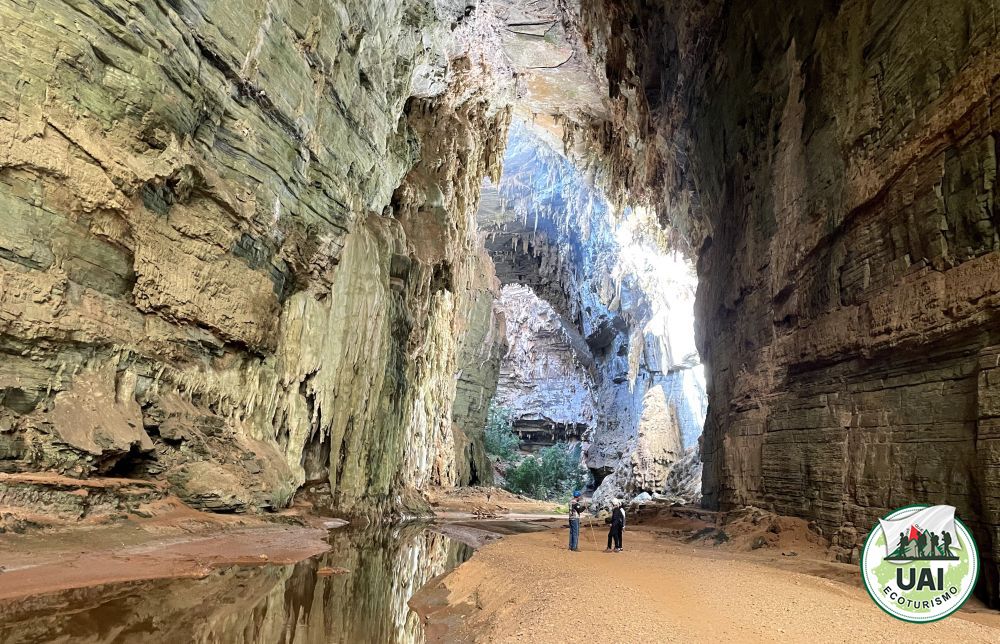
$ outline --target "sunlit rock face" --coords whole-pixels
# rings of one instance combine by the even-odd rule
[[[504,286],[497,305],[504,315],[508,348],[501,365],[494,403],[511,413],[515,429],[522,439],[522,446],[533,446],[578,440],[595,424],[597,414],[594,399],[595,386],[592,371],[585,366],[594,362],[574,327],[567,325],[551,306],[523,284]]]
[[[593,119],[606,118],[608,87],[603,71],[591,58],[580,27],[583,1],[578,0],[489,0],[488,4],[503,28],[500,33],[502,48],[518,75],[518,99],[515,104],[515,111],[520,118],[531,121],[538,134],[554,145],[560,145],[565,133],[565,123],[589,122]]]
[[[502,356],[506,348],[502,315],[493,305],[498,292],[491,279],[491,288],[476,290],[466,317],[467,326],[462,336],[457,361],[459,370],[456,376],[455,391],[451,417],[456,444],[455,451],[459,468],[456,484],[489,485],[493,480],[493,467],[486,454],[482,440],[490,403],[498,382]],[[484,275],[493,276],[492,264],[486,256],[480,255]]]
[[[0,322],[0,468],[17,471],[47,469],[78,476],[113,474],[162,479],[194,506],[231,512],[282,506],[305,480],[327,482],[339,512],[373,512],[395,507],[403,490],[471,481],[482,471],[481,423],[495,380],[500,326],[489,305],[499,288],[472,223],[483,175],[498,174],[512,91],[491,18],[460,3],[413,0],[374,3],[330,0],[209,2],[41,2],[4,5],[0,14],[12,31],[0,54]]]
[[[704,393],[693,336],[693,273],[683,257],[665,253],[666,244],[657,226],[640,212],[617,214],[567,158],[552,149],[526,125],[513,124],[500,185],[485,188],[478,218],[502,283],[527,285],[552,306],[565,333],[566,342],[574,347],[575,361],[593,373],[595,414],[587,439],[586,463],[601,486],[595,495],[596,502],[641,491],[662,492],[671,466],[699,436],[704,416]],[[509,399],[534,399],[543,414],[539,394],[522,389],[520,394],[507,394]],[[518,382],[501,382],[500,392],[517,391]]]

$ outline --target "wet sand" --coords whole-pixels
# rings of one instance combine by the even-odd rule
[[[564,519],[542,515],[518,515],[507,515],[501,519],[485,520],[468,520],[467,517],[435,523],[433,529],[438,532],[475,549],[480,548],[488,543],[510,535],[541,531],[553,528]]]
[[[423,494],[435,516],[448,519],[475,516],[485,518],[518,516],[518,517],[559,514],[565,511],[558,503],[533,499],[494,487],[473,487],[439,488],[435,487],[425,490]]]
[[[45,529],[0,535],[0,601],[113,583],[178,578],[203,578],[219,568],[236,565],[294,564],[329,550],[328,529],[342,526],[347,522],[310,515],[308,503],[297,505],[268,521],[256,516],[215,514],[193,510],[174,497],[169,497],[143,505],[145,518],[132,514],[112,521],[106,517],[84,521],[69,521],[45,514]],[[552,512],[557,504],[535,501],[493,488],[465,488],[427,491],[438,524],[435,530],[473,547],[525,529],[518,520],[538,520],[539,513]],[[500,522],[478,521],[485,515],[504,519]],[[290,524],[274,523],[274,519],[284,519]]]
[[[133,517],[110,525],[70,526],[63,530],[0,535],[0,601],[70,589],[109,583],[167,578],[204,577],[217,568],[233,565],[291,564],[326,551],[329,547],[325,540],[328,532],[319,523],[314,527],[274,524],[251,518],[208,514],[192,510],[174,499],[160,504],[155,517],[147,519]]]
[[[567,529],[563,528],[506,537],[483,547],[469,560],[451,573],[429,583],[410,603],[425,619],[429,642],[554,642],[577,641],[662,642],[722,641],[757,642],[785,641],[834,642],[860,641],[913,642],[935,641],[1000,642],[1000,613],[971,607],[938,623],[920,625],[903,623],[883,613],[864,592],[856,566],[813,558],[822,550],[792,534],[800,550],[792,556],[786,545],[748,552],[685,542],[660,526],[639,526],[626,530],[625,553],[603,553],[607,531],[603,524],[582,527],[580,553],[566,550]]]

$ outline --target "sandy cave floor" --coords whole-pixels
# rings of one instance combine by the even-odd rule
[[[904,624],[882,613],[862,590],[857,566],[832,562],[824,541],[801,520],[754,511],[724,516],[706,511],[653,508],[626,532],[625,553],[604,554],[607,526],[597,521],[582,528],[580,553],[566,551],[565,516],[552,517],[559,507],[483,488],[458,491],[434,491],[427,500],[444,522],[435,529],[481,549],[468,562],[422,589],[410,603],[425,618],[429,642],[594,642],[806,641],[813,642],[874,641],[922,642],[927,641],[1000,642],[1000,615],[972,599],[960,613],[931,625]],[[248,517],[206,515],[169,498],[157,503],[153,517],[39,533],[0,535],[0,600],[115,581],[204,575],[214,568],[231,564],[291,563],[327,550],[323,522],[307,527],[267,523]],[[714,537],[722,526],[728,539],[718,544]],[[536,532],[521,534],[527,518]],[[477,519],[496,514],[503,520],[482,522]]]
[[[856,566],[826,561],[821,546],[811,542],[800,530],[787,530],[772,547],[746,552],[738,539],[721,547],[683,542],[676,528],[642,525],[626,530],[624,553],[604,553],[607,527],[596,523],[582,527],[580,553],[566,550],[567,528],[506,537],[483,547],[467,563],[424,588],[410,604],[425,617],[429,642],[768,642],[779,641],[806,642],[1000,642],[1000,613],[986,609],[973,598],[961,612],[937,623],[922,625],[903,623],[884,614],[866,595]]]
[[[484,518],[548,515],[562,514],[566,509],[558,503],[538,500],[512,493],[497,487],[474,487],[440,488],[435,487],[424,490],[423,495],[437,518],[457,518],[471,515]]]

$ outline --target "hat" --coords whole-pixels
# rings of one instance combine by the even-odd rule
[[[576,498],[577,498],[581,496],[581,492],[579,491],[574,491],[573,493],[573,497]]]
[[[613,499],[611,503],[612,507],[617,508],[621,506],[622,504],[620,500],[618,499]]]

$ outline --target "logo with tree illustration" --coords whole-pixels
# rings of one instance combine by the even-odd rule
[[[947,505],[930,506],[916,505],[897,509],[882,518],[869,534],[862,551],[861,563],[862,575],[866,589],[876,604],[891,615],[902,620],[921,623],[939,620],[958,610],[971,594],[978,578],[979,564],[977,547],[969,530],[955,516],[955,508]]]

